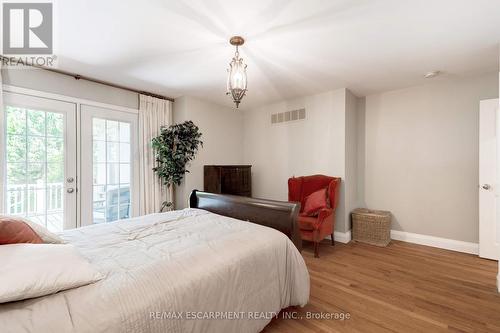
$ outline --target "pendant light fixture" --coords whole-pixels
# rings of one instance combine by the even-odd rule
[[[237,109],[242,99],[245,95],[247,90],[247,79],[246,68],[247,66],[239,55],[238,47],[244,44],[244,39],[240,36],[234,36],[230,38],[230,44],[236,47],[235,55],[230,63],[230,67],[228,70],[227,86],[227,90],[226,94],[231,95],[234,102]]]

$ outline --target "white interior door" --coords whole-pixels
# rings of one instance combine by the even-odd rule
[[[500,128],[500,118],[498,115],[498,99],[480,101],[480,131],[479,137],[480,141],[479,154],[479,212],[480,230],[479,255],[484,258],[498,260],[500,252],[500,229],[497,214],[500,207],[500,187],[498,183],[497,171],[498,161],[500,145],[496,142],[500,137],[497,137],[497,128]]]
[[[76,227],[76,122],[76,104],[20,94],[5,92],[4,97],[4,109],[0,110],[2,127],[1,161],[2,191],[0,191],[2,209],[5,214],[22,216],[45,226],[53,232]]]
[[[80,196],[81,208],[81,226],[109,222],[137,215],[139,211],[138,184],[139,167],[138,162],[138,114],[114,110],[81,104],[81,188]]]

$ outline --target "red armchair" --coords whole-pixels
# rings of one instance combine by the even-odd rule
[[[303,240],[312,241],[314,244],[314,253],[315,257],[319,258],[319,244],[327,235],[331,235],[332,247],[334,243],[335,211],[338,203],[341,178],[318,175],[312,175],[314,176],[296,177],[288,179],[288,201],[301,202],[301,208],[298,220],[300,233]],[[327,188],[330,204],[330,208],[322,209],[317,216],[313,217],[303,214],[303,210],[305,205],[305,198],[314,192],[323,188]]]

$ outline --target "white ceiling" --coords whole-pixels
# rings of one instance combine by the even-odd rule
[[[247,39],[240,53],[248,64],[249,90],[241,105],[242,109],[288,98],[345,87],[360,95],[423,83],[423,73],[432,70],[444,71],[444,76],[465,76],[498,70],[498,43],[500,39],[500,0],[252,0],[243,1],[211,0],[144,0],[58,0],[56,4],[56,51],[61,69],[173,97],[192,95],[227,105],[233,105],[225,93],[226,69],[235,49],[227,43],[230,36],[240,34]]]

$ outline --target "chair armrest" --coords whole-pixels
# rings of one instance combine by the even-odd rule
[[[322,224],[327,220],[333,217],[334,211],[332,208],[324,208],[319,211],[319,212],[316,224],[315,223],[315,228],[318,229],[320,229]]]

